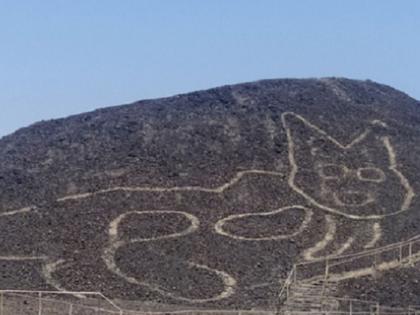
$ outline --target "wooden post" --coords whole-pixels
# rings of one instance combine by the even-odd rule
[[[353,309],[352,300],[350,300],[349,311],[350,315],[354,314],[353,313]]]
[[[38,292],[38,315],[42,315],[42,292]]]
[[[412,258],[412,245],[413,245],[411,241],[409,244],[409,263],[411,264],[413,263]]]
[[[327,279],[329,275],[329,262],[328,257],[325,261],[325,279]]]
[[[378,270],[377,265],[378,267],[378,256],[377,258],[378,253],[376,251],[374,254],[374,258],[373,273],[373,278],[376,279],[378,275],[377,274]]]
[[[4,315],[4,306],[3,308],[4,302],[4,294],[2,291],[0,294],[0,315]]]
[[[69,309],[69,313],[67,314],[72,315],[73,313],[73,304],[70,304]]]
[[[374,266],[375,270],[377,266],[377,259],[378,261],[377,256],[377,252],[375,252],[374,255]]]

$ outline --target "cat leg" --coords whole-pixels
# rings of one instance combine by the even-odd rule
[[[376,247],[377,243],[379,242],[382,237],[382,228],[379,222],[375,222],[372,226],[372,237],[370,241],[364,246],[364,249],[368,249]]]
[[[323,238],[312,247],[307,249],[303,253],[303,258],[307,261],[320,259],[331,258],[345,254],[355,253],[376,247],[382,236],[382,230],[379,222],[365,221],[357,221],[339,220],[335,217],[330,215],[325,215],[325,233]]]
[[[379,221],[365,220],[342,220],[340,224],[340,233],[344,235],[337,237],[343,239],[347,236],[352,239],[353,239],[353,243],[345,250],[346,253],[351,254],[360,252],[371,249],[377,247],[382,237],[382,230]]]
[[[343,237],[339,234],[340,227],[335,217],[330,215],[325,215],[325,233],[323,238],[318,242],[314,246],[307,249],[303,252],[303,258],[308,261],[321,259],[330,258],[344,254],[353,244],[355,240],[353,236]]]
[[[309,261],[319,259],[318,253],[322,252],[334,239],[336,234],[337,226],[336,222],[331,215],[326,215],[325,218],[325,226],[326,230],[323,238],[312,247],[311,247],[307,249],[303,252],[303,259]]]
[[[341,218],[337,218],[326,214],[325,219],[326,231],[323,239],[310,248],[304,251],[303,256],[305,260],[312,260],[330,258],[336,257],[341,255],[357,253],[376,247],[382,237],[382,231],[380,223],[376,221],[361,221],[349,220]]]

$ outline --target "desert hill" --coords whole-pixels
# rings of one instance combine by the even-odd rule
[[[228,86],[161,99],[139,101],[132,104],[102,109],[66,118],[34,124],[0,139],[0,289],[99,291],[117,300],[170,304],[179,307],[238,309],[269,309],[275,303],[282,281],[296,262],[308,262],[370,250],[410,239],[420,234],[420,127],[420,103],[405,94],[387,86],[369,81],[330,78],[269,80]],[[400,302],[416,304],[420,296],[418,269],[415,262],[409,266],[387,264],[386,270],[357,274],[358,264],[353,265],[355,274],[337,284],[341,295],[374,299],[393,304]]]

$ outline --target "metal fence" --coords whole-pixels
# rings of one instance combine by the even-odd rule
[[[278,297],[278,304],[275,311],[233,310],[205,310],[201,309],[193,310],[154,312],[124,310],[113,301],[99,292],[41,291],[7,290],[0,290],[0,315],[108,315],[112,314],[125,315],[273,315],[278,312],[279,308],[289,296],[293,285],[300,281],[305,281],[321,279],[327,282],[331,279],[337,279],[354,276],[353,272],[364,273],[369,273],[375,270],[384,270],[398,266],[404,263],[413,263],[420,260],[420,236],[410,240],[375,249],[354,254],[321,259],[315,261],[295,264],[282,284]],[[420,307],[412,306],[405,308],[392,308],[380,305],[376,302],[330,297],[322,297],[326,300],[330,298],[339,303],[339,311],[332,311],[322,312],[318,315],[339,315],[343,314],[350,315],[377,315],[381,314],[388,315],[420,315]],[[313,312],[291,312],[291,314],[303,315],[308,314],[317,315]]]
[[[77,292],[65,291],[61,292],[53,291],[35,291],[13,290],[0,290],[0,315],[109,315],[113,314],[118,315],[274,315],[274,312],[261,310],[209,310],[201,309],[157,312],[126,310],[122,308],[113,301],[102,294],[98,292]]]
[[[379,314],[383,314],[396,315],[400,314],[409,315],[420,315],[420,307],[409,306],[404,308],[399,308],[383,306],[376,302],[323,296],[325,287],[327,286],[329,281],[337,281],[359,276],[369,275],[379,271],[398,267],[404,264],[413,264],[420,261],[420,235],[409,240],[374,249],[353,254],[322,258],[312,261],[294,264],[286,279],[280,285],[280,290],[278,296],[278,302],[276,308],[277,315],[281,307],[289,297],[293,286],[299,282],[323,281],[322,299],[333,299],[340,304],[339,311],[327,312],[323,312],[322,315],[346,314],[350,315],[361,314],[359,315],[368,314],[372,315]],[[305,312],[291,312],[291,314],[299,314],[304,315]]]
[[[286,279],[282,282],[278,296],[278,300],[280,305],[288,298],[291,286],[299,281],[311,281],[322,280],[326,282],[333,280],[334,281],[371,274],[377,271],[398,267],[404,264],[413,264],[420,260],[420,235],[409,240],[374,249],[353,254],[322,258],[313,261],[298,263],[293,266]]]
[[[382,247],[353,254],[322,258],[314,261],[299,263],[295,265],[297,279],[301,280],[329,278],[339,280],[353,277],[357,270],[358,276],[371,273],[375,270],[384,270],[400,266],[405,263],[412,264],[420,260],[420,235],[406,241],[392,244]]]
[[[122,310],[111,300],[107,298],[102,294],[97,292],[68,292],[46,291],[3,290],[0,290],[0,315],[92,315],[123,314]]]

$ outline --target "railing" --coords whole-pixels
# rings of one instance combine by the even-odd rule
[[[176,311],[154,312],[150,312],[128,311],[123,311],[123,315],[274,315],[273,311],[255,310],[207,310],[204,309],[200,310],[188,310]]]
[[[97,315],[114,314],[122,315],[123,311],[114,302],[98,292],[73,292],[41,291],[9,290],[0,290],[0,315],[30,315],[34,314],[41,315],[88,315],[93,314]]]
[[[281,286],[281,288],[278,295],[277,302],[276,306],[275,307],[277,314],[279,310],[281,305],[288,299],[290,291],[290,286],[294,283],[296,282],[296,265],[294,265],[288,275],[288,276]]]
[[[361,313],[368,313],[373,315],[386,314],[407,314],[409,309],[405,308],[385,306],[376,301],[363,300],[350,298],[326,297],[322,297],[322,299],[325,303],[332,302],[337,303],[337,310],[344,313],[351,315]],[[326,312],[330,311],[335,312],[336,310],[329,310],[325,309]]]
[[[354,312],[350,314],[349,312],[343,311],[292,311],[288,314],[293,315],[415,315],[414,313],[410,313],[409,309],[404,311],[398,312],[383,312],[381,311],[380,313],[368,311],[362,312]]]
[[[0,315],[33,315],[103,315],[107,314],[130,315],[165,315],[169,314],[188,315],[273,315],[272,311],[224,310],[195,310],[152,312],[143,312],[123,310],[119,306],[99,292],[69,292],[47,291],[0,290]],[[281,305],[289,298],[292,285],[299,281],[324,280],[324,287],[329,280],[340,280],[349,277],[359,276],[372,273],[376,270],[384,270],[398,266],[403,263],[413,263],[420,260],[420,235],[407,241],[402,242],[375,249],[353,254],[321,259],[314,261],[295,264],[282,284],[277,298],[276,313],[278,313]],[[355,302],[370,304],[370,310],[365,314],[399,314],[420,315],[420,307],[412,307],[408,309],[389,308],[373,302],[331,297],[335,301],[342,303],[348,303],[348,308],[345,313],[352,315],[364,313],[366,311],[355,309]],[[330,297],[324,297],[325,286],[321,295],[327,302]],[[327,312],[331,315],[341,312]],[[69,301],[73,297],[74,301]],[[81,295],[85,298],[80,299]]]
[[[337,281],[347,277],[360,276],[379,270],[384,270],[398,266],[404,263],[412,264],[420,259],[420,236],[417,236],[409,240],[389,245],[382,247],[353,254],[322,258],[313,261],[298,263],[295,266],[295,272],[298,280],[323,279],[327,279],[335,276]]]
[[[418,305],[410,305],[409,307],[410,315],[419,315],[420,313],[420,306]]]
[[[144,311],[124,310],[114,302],[99,292],[43,291],[5,290],[0,290],[0,315],[274,315],[273,311],[259,310],[226,310],[216,309],[212,310],[200,309],[183,310],[175,311]]]
[[[338,314],[355,315],[359,314],[380,315],[397,315],[399,314],[416,315],[420,314],[420,307],[416,307],[412,306],[403,308],[404,307],[391,307],[382,305],[376,301],[362,300],[350,298],[343,298],[326,296],[316,295],[309,295],[306,297],[311,297],[320,301],[322,301],[323,306],[319,312],[310,311],[291,311],[291,314],[318,314],[329,315]],[[334,310],[329,308],[329,307],[335,304]],[[417,310],[417,314],[415,314],[415,310]]]
[[[336,281],[354,277],[368,275],[379,271],[397,267],[404,263],[412,264],[420,260],[420,234],[406,241],[392,244],[382,247],[353,254],[322,258],[312,261],[298,263],[294,265],[288,276],[281,286],[278,296],[278,303],[276,307],[276,313],[278,314],[281,306],[289,297],[291,286],[298,281],[303,281],[307,282],[319,280],[323,280],[322,295],[323,299],[328,299],[328,297],[324,297],[328,281],[334,280]],[[381,309],[381,313],[388,308],[384,306],[380,306],[375,302],[355,300],[356,299],[341,299],[333,297],[335,300],[346,301],[356,301],[373,305],[378,310],[372,313],[369,309],[370,314],[378,313]],[[410,315],[420,315],[420,307],[418,307],[414,313],[414,308],[410,310]],[[355,314],[353,309],[353,304],[349,302],[348,314]],[[399,309],[393,308],[394,311],[403,311],[403,309]],[[405,308],[403,312],[409,312]]]

